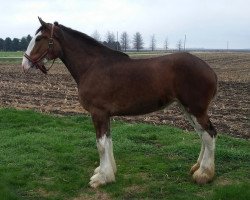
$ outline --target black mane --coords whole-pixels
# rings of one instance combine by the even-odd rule
[[[93,38],[84,33],[81,32],[70,28],[68,27],[66,27],[60,24],[59,26],[61,30],[62,30],[72,35],[73,37],[78,38],[85,41],[86,43],[87,41],[89,45],[91,45],[107,49],[111,52],[116,54],[117,55],[123,56],[128,58],[130,57],[126,54],[122,52],[111,49],[108,47],[99,42]]]
[[[68,27],[63,26],[65,25],[58,24],[58,22],[54,22],[55,26],[57,26],[62,30],[72,35],[73,37],[78,38],[83,41],[88,43],[90,45],[102,48],[104,48],[109,51],[109,52],[114,54],[117,55],[127,58],[129,58],[130,57],[126,54],[122,52],[111,49],[108,47],[99,42],[93,38],[84,33],[81,32],[70,28]],[[42,26],[41,26],[37,29],[36,34],[41,31],[42,31],[44,27]]]
[[[77,37],[85,40],[85,41],[87,40],[89,44],[96,46],[104,46],[104,45],[98,42],[98,41],[84,33],[81,32],[70,28],[68,27],[66,27],[60,24],[59,26],[61,30],[65,31],[69,33],[74,37]]]
[[[68,27],[66,27],[60,24],[61,25],[57,24],[58,27],[60,27],[60,29],[69,33],[75,37],[81,38],[88,41],[89,42],[93,45],[97,46],[100,45],[98,46],[103,46],[102,44],[97,41],[93,38],[89,36],[88,35],[83,33],[76,30],[74,30]],[[44,29],[43,25],[42,27],[41,25],[37,30],[35,34],[36,34]]]

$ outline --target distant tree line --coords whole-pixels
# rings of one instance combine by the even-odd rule
[[[98,41],[102,43],[106,46],[112,49],[121,51],[125,51],[131,50],[140,51],[145,48],[144,41],[141,33],[140,32],[136,32],[131,39],[126,31],[125,31],[121,33],[119,38],[118,39],[118,33],[116,38],[115,34],[109,31],[107,33],[103,42],[100,33],[96,30],[91,36]],[[150,51],[155,51],[157,48],[157,43],[156,36],[153,34],[150,39],[149,47],[145,49],[148,49],[152,50]],[[185,50],[183,48],[183,44],[182,40],[178,40],[176,44],[176,50],[179,51]],[[167,37],[164,42],[163,47],[160,49],[169,50],[169,42]]]
[[[16,38],[12,39],[9,37],[8,37],[4,39],[0,38],[0,51],[24,51],[26,50],[28,45],[32,38],[29,34],[28,36],[24,37],[23,37],[20,39]]]
[[[102,40],[101,36],[97,30],[91,35],[91,36],[98,41],[108,47],[115,50],[122,51],[127,52],[125,51],[131,50],[140,51],[145,48],[144,44],[145,44],[141,33],[140,32],[136,32],[131,39],[126,31],[125,31],[121,33],[119,39],[118,36],[118,32],[116,37],[113,32],[108,31],[103,41]],[[30,35],[27,36],[20,39],[16,38],[12,39],[8,37],[4,39],[0,38],[0,51],[24,51],[26,50],[28,45],[32,38]],[[150,49],[151,51],[155,51],[156,49],[157,43],[156,36],[152,35],[150,39],[149,47],[145,49]],[[176,49],[179,51],[183,50],[183,44],[182,40],[179,40],[176,45]],[[163,49],[165,50],[169,50],[169,45],[168,38],[166,38],[164,44]]]
[[[128,34],[126,31],[122,32],[121,36],[120,34],[120,39],[118,39],[118,33],[116,38],[115,35],[115,34],[109,31],[107,33],[104,41],[101,40],[101,37],[98,31],[95,31],[91,36],[98,41],[102,43],[106,46],[112,49],[120,51],[128,51],[126,50],[131,49],[130,46],[130,42],[131,42]],[[137,31],[133,37],[132,44],[132,48],[138,51],[142,50],[144,48],[143,44],[144,45],[143,39],[141,33],[138,32]]]
[[[106,36],[106,40],[102,42],[104,45],[112,49],[116,50],[121,51],[121,46],[119,42],[117,41],[116,41],[114,33],[108,31]],[[100,39],[99,42],[101,42]]]

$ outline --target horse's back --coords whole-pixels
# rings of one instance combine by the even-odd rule
[[[145,73],[155,81],[159,87],[166,87],[174,91],[170,92],[177,97],[184,93],[188,93],[197,97],[201,94],[206,93],[211,98],[215,95],[217,88],[217,77],[215,73],[211,67],[204,61],[197,57],[189,53],[181,52],[182,53],[177,53],[150,59],[142,60],[143,64],[140,65],[146,65],[145,69],[141,69],[144,70],[143,74]]]

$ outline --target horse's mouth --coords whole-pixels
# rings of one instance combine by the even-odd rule
[[[45,64],[47,61],[48,60],[37,63],[31,63],[29,60],[29,67],[25,66],[26,65],[22,65],[23,72],[26,74],[31,70],[29,69],[36,68],[34,69],[39,69],[43,74],[47,74],[48,69],[45,67]]]
[[[38,63],[33,67],[35,67],[41,71],[42,73],[47,74],[47,70],[48,71],[45,66],[46,65]]]

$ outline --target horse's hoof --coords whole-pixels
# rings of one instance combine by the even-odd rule
[[[197,163],[193,165],[190,170],[190,174],[193,175],[195,171],[197,171],[199,169],[200,165],[201,164]]]
[[[89,185],[93,188],[96,188],[100,186],[104,185],[108,183],[114,182],[115,181],[115,177],[113,173],[110,173],[109,175],[102,173],[101,174],[99,169],[99,172],[93,175],[90,179]],[[95,171],[96,173],[97,168]]]
[[[98,173],[94,175],[90,178],[90,180],[89,184],[92,188],[96,188],[102,185],[105,185],[106,183],[105,178],[99,173]]]
[[[212,181],[212,180],[214,176],[214,169],[203,169],[202,171],[200,167],[199,169],[194,172],[193,177],[194,180],[197,184],[202,185]]]

